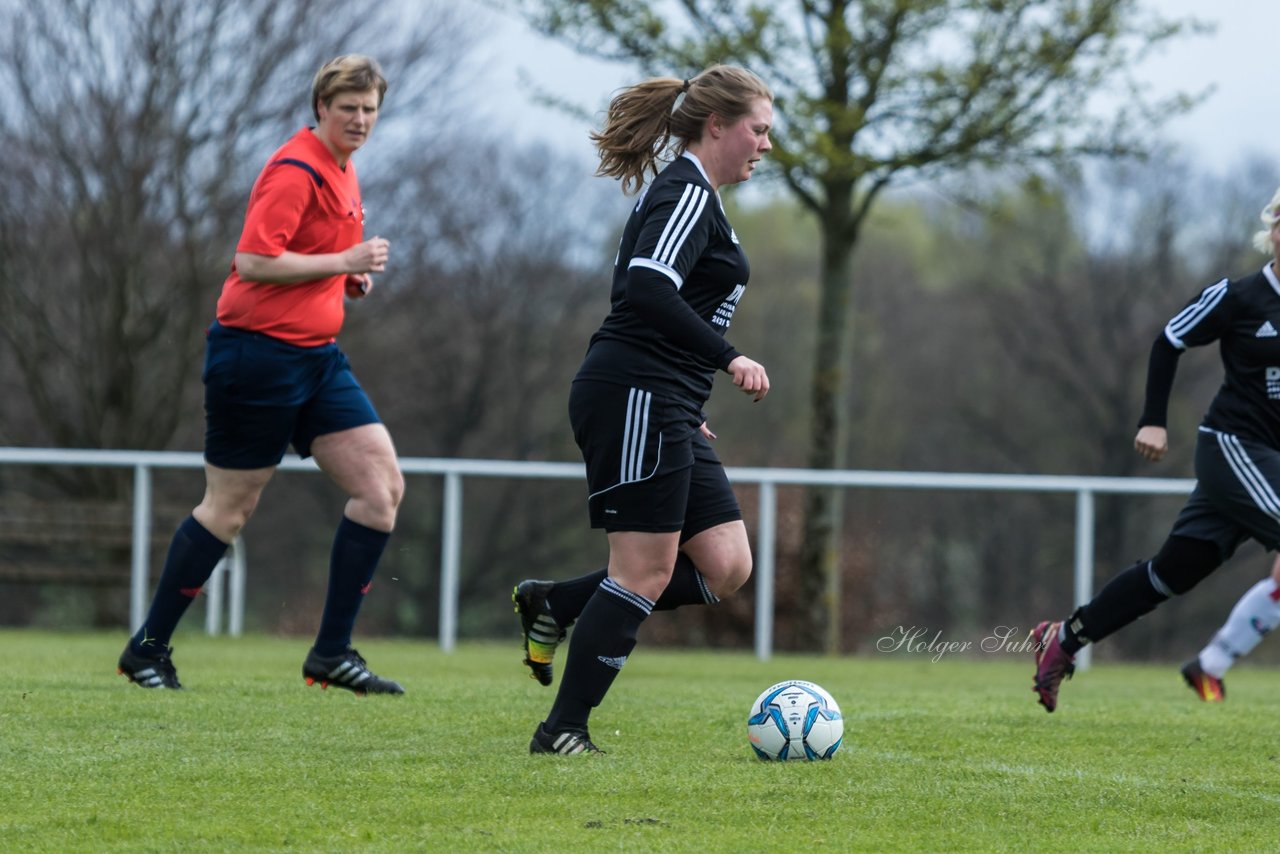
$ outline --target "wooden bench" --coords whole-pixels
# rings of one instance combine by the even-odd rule
[[[68,499],[55,501],[0,499],[0,583],[39,584],[69,584],[93,586],[129,586],[133,537],[133,508],[130,502]],[[158,527],[154,519],[173,514],[153,511],[151,546],[165,546],[172,535],[171,526]]]

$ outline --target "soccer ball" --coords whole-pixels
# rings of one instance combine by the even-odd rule
[[[843,734],[843,719],[838,705],[828,692],[814,683],[798,680],[788,680],[771,686],[759,695],[750,709],[748,721],[748,737],[757,757],[766,760],[814,760],[831,758],[841,746]]]

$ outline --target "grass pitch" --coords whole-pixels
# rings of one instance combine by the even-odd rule
[[[525,676],[517,644],[466,645],[449,655],[428,643],[366,639],[360,646],[376,670],[403,682],[407,696],[357,698],[346,692],[305,687],[299,671],[308,643],[301,639],[177,637],[175,658],[185,691],[146,691],[130,685],[113,670],[124,636],[0,631],[0,851],[324,850],[520,852],[826,850],[837,851],[1272,850],[1280,798],[1280,756],[1272,714],[1280,701],[1280,672],[1243,666],[1231,674],[1226,704],[1202,704],[1183,686],[1175,667],[1100,665],[1065,684],[1059,711],[1048,716],[1033,702],[1029,659],[779,657],[762,663],[746,653],[657,651],[640,646],[594,720],[591,732],[607,756],[530,757],[526,744],[554,695]],[[841,704],[846,720],[844,747],[830,763],[763,763],[754,758],[745,736],[746,709],[761,689],[784,678],[805,678],[825,686]]]

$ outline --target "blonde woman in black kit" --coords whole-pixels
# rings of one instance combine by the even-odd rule
[[[1238,659],[1249,654],[1268,633],[1280,626],[1280,556],[1274,559],[1269,575],[1249,589],[1234,606],[1227,620],[1197,657],[1184,665],[1181,672],[1189,687],[1205,702],[1219,702],[1225,699],[1224,675]],[[1274,269],[1280,262],[1275,229],[1280,220],[1280,189],[1259,216],[1265,228],[1254,235],[1254,245],[1258,250],[1276,258]],[[1272,330],[1280,335],[1280,324],[1274,324]]]
[[[1179,356],[1188,348],[1218,342],[1225,380],[1199,426],[1195,457],[1196,487],[1157,554],[1119,573],[1091,600],[1062,621],[1044,621],[1032,632],[1037,642],[1034,690],[1048,713],[1056,709],[1061,681],[1073,674],[1075,653],[1087,643],[1099,641],[1149,612],[1170,597],[1186,593],[1229,558],[1243,541],[1254,538],[1270,551],[1280,547],[1280,196],[1278,192],[1261,214],[1266,229],[1255,236],[1255,245],[1274,257],[1259,271],[1235,280],[1222,279],[1204,289],[1167,323],[1151,349],[1144,411],[1134,443],[1137,452],[1152,462],[1162,460],[1168,448],[1166,411]],[[1208,671],[1196,660],[1183,667],[1184,678],[1201,697],[1214,700],[1222,695],[1221,672]]]

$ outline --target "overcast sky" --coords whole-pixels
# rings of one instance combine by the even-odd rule
[[[1196,92],[1212,84],[1214,93],[1190,115],[1172,121],[1165,135],[1190,153],[1209,171],[1217,171],[1251,152],[1280,153],[1280,106],[1269,71],[1274,42],[1280,37],[1280,0],[1149,0],[1148,6],[1171,18],[1192,16],[1216,25],[1216,32],[1207,36],[1188,36],[1168,45],[1137,71],[1141,79],[1150,83],[1155,93]],[[497,112],[496,120],[509,121],[523,139],[540,138],[563,150],[591,158],[587,124],[556,111],[530,103],[529,87],[520,78],[531,78],[548,91],[592,109],[603,109],[612,90],[632,82],[635,75],[621,68],[581,58],[560,45],[537,37],[513,17],[486,10],[478,14],[486,24],[479,49],[492,58],[489,73],[490,108]]]

